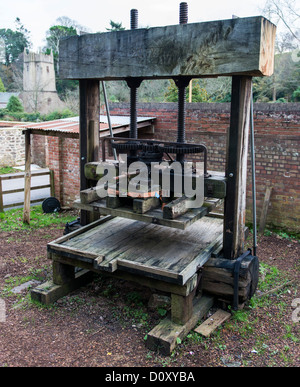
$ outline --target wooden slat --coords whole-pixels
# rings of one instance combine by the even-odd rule
[[[23,219],[23,223],[31,224],[30,223],[30,204],[31,200],[30,200],[31,178],[31,137],[30,132],[25,131],[25,172],[24,193],[24,198]]]
[[[230,318],[231,314],[221,309],[218,309],[217,311],[198,327],[193,330],[196,332],[206,337],[209,337],[214,330],[224,322]]]

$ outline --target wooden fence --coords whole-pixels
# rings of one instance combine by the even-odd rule
[[[25,177],[25,172],[21,172],[19,173],[10,174],[4,175],[0,175],[0,212],[4,212],[4,209],[24,205],[24,201],[15,203],[8,204],[4,205],[3,202],[3,196],[9,194],[24,192],[24,187],[10,190],[3,191],[2,181],[7,180],[16,179],[20,179]],[[31,177],[36,177],[40,176],[49,175],[49,184],[30,187],[30,191],[35,190],[47,188],[50,188],[50,196],[54,196],[54,174],[52,170],[48,170],[50,171],[45,171],[41,172],[37,171],[31,171]],[[42,198],[31,200],[30,203],[36,203],[41,201],[46,198]]]

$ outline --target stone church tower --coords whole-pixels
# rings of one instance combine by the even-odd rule
[[[47,114],[55,110],[59,110],[63,109],[64,105],[57,95],[55,80],[55,76],[53,54],[48,55],[40,53],[27,52],[24,50],[23,88],[22,97],[24,108],[26,112],[39,112],[42,114]]]

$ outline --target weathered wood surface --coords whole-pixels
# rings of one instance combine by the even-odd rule
[[[166,78],[182,76],[199,77],[224,75],[243,74],[254,76],[272,75],[274,64],[274,47],[276,27],[264,17],[251,17],[160,27],[73,36],[60,40],[59,60],[60,78],[65,79],[86,79],[95,78],[106,80],[122,79],[132,77],[149,78]]]
[[[209,337],[214,330],[231,317],[231,314],[221,309],[218,309],[215,313],[206,320],[199,326],[195,329],[193,330],[198,333],[206,337]]]
[[[81,203],[80,199],[73,202],[73,206],[76,208],[88,211],[93,211],[98,212],[103,215],[109,215],[127,218],[141,221],[142,222],[152,223],[178,229],[184,230],[191,226],[194,223],[205,216],[219,204],[221,199],[206,199],[200,208],[189,209],[189,211],[179,216],[175,219],[165,219],[163,216],[163,211],[159,208],[155,208],[150,210],[145,213],[140,213],[134,212],[132,206],[123,206],[118,197],[107,197],[106,200],[95,201],[88,204]]]
[[[236,261],[232,260],[217,258],[210,258],[204,265],[202,268],[202,290],[223,300],[233,301],[234,291],[234,266]],[[248,256],[242,261],[239,276],[239,285],[238,289],[239,303],[242,304],[250,299],[255,291],[259,275],[257,261],[254,257]]]
[[[235,259],[244,252],[244,236],[246,201],[247,160],[250,117],[250,103],[252,96],[252,78],[245,76],[233,76],[232,81],[231,113],[230,120],[230,125],[228,133],[226,163],[227,193],[224,203],[224,257],[228,259]]]
[[[89,182],[84,173],[84,167],[86,162],[98,161],[99,157],[99,127],[100,125],[99,120],[100,114],[99,81],[92,79],[87,80],[80,80],[79,84],[80,100],[80,130],[79,134],[80,154],[80,190],[84,190],[91,187],[91,182]],[[85,225],[95,220],[95,214],[91,214],[82,209],[80,218],[81,224]]]
[[[44,283],[38,286],[31,290],[31,296],[32,300],[34,300],[46,305],[49,305],[68,294],[72,291],[81,287],[92,281],[93,277],[93,273],[87,270],[83,270],[76,273],[73,279],[62,284],[56,284],[51,280]]]
[[[48,244],[48,249],[51,259],[51,254],[56,254],[74,260],[73,264],[86,268],[90,268],[94,270],[113,272],[119,269],[147,276],[156,279],[163,280],[181,285],[185,284],[211,256],[214,249],[218,247],[222,240],[222,220],[218,219],[206,218],[194,224],[187,230],[172,229],[153,224],[149,224],[124,218],[114,218],[107,223],[99,224],[94,227],[78,229],[71,237],[65,236]]]
[[[30,193],[31,187],[31,135],[30,131],[25,131],[25,171],[24,192],[24,199],[23,218],[23,222],[29,224],[30,224],[30,197],[31,191]]]
[[[178,343],[178,339],[182,340],[194,327],[200,319],[202,319],[213,305],[214,300],[213,297],[203,296],[195,300],[193,307],[193,312],[191,316],[188,320],[184,325],[177,324],[168,318],[163,320],[155,327],[148,333],[147,338],[146,345],[150,350],[157,351],[164,355],[170,355]]]

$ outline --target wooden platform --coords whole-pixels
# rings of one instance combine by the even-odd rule
[[[213,252],[219,248],[223,240],[223,219],[205,217],[194,223],[187,230],[181,230],[119,217],[107,216],[91,224],[58,239],[48,244],[49,258],[57,259],[62,261],[65,257],[70,265],[77,266],[96,271],[104,271],[113,272],[117,270],[122,270],[179,285],[184,285],[211,256]]]

